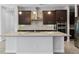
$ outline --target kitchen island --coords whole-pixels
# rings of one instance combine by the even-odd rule
[[[58,53],[64,53],[64,37],[66,36],[70,36],[68,35],[67,34],[56,31],[51,31],[49,32],[20,32],[10,33],[6,33],[0,36],[3,37],[5,40],[5,52],[8,53],[28,53],[26,54],[31,53],[31,54],[34,53],[32,54],[36,53],[34,54],[38,53],[36,54],[43,53],[49,54]]]

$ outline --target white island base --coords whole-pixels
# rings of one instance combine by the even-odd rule
[[[32,54],[37,53],[64,53],[64,37],[8,37],[6,40],[6,44],[5,48],[6,46],[5,52],[8,53],[34,53]]]
[[[54,35],[50,36],[49,35],[47,36],[37,36],[39,35],[35,36],[21,36],[23,35],[17,36],[18,35],[14,36],[9,36],[9,37],[5,35],[6,42],[5,40],[6,44],[5,42],[5,52],[8,53],[18,53],[16,54],[20,53],[33,54],[47,54],[60,53],[64,53],[64,35],[62,36],[57,36],[59,35],[55,36]]]

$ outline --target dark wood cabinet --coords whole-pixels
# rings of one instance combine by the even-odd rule
[[[22,11],[21,10],[22,14],[18,14],[19,16],[18,15],[19,19],[19,23],[20,25],[27,24],[31,24],[31,11]]]
[[[70,25],[74,25],[75,21],[75,12],[70,12]]]
[[[43,24],[52,24],[56,23],[56,19],[55,21],[56,18],[56,14],[55,11],[51,11],[51,14],[48,14],[48,11],[43,11]]]
[[[56,24],[56,22],[61,23],[63,23],[67,21],[67,10],[54,10],[56,11],[51,11],[51,14],[48,14],[48,11],[43,11],[43,24]]]
[[[67,20],[67,10],[56,10],[56,21],[59,22],[66,22]]]
[[[75,39],[75,34],[74,36],[75,32],[74,26],[75,24],[75,8],[73,6],[73,12],[70,8],[70,36],[71,34],[70,39],[71,40]]]
[[[67,18],[67,10],[56,10],[56,24],[60,23],[58,24],[61,25],[56,27],[58,27],[58,31],[65,33],[66,33],[67,30],[66,29],[67,24],[66,26]],[[67,37],[64,37],[64,41],[68,40],[67,39]]]
[[[79,15],[79,4],[77,7],[78,13],[78,17]]]
[[[75,39],[75,34],[74,29],[70,29],[70,36],[71,34],[70,38],[71,40]]]

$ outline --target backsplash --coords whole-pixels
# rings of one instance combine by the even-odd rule
[[[31,25],[19,25],[19,30],[56,30],[56,25],[54,24],[48,25],[44,25],[42,20],[40,21],[41,20],[37,21],[34,21],[34,19],[31,23]]]
[[[40,25],[42,26],[34,25],[19,25],[19,30],[56,30],[54,27],[54,25]]]
[[[56,30],[56,25],[19,25],[19,29],[17,30]]]

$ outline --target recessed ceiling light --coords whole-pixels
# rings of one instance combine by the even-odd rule
[[[48,14],[51,14],[51,11],[48,11]]]
[[[35,10],[34,12],[33,10],[33,14],[36,14]]]
[[[20,10],[19,14],[21,15],[22,13]]]

